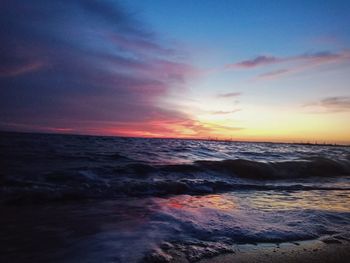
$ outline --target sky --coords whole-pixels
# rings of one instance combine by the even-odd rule
[[[260,141],[350,143],[350,1],[295,1],[155,0],[96,1],[90,0],[63,0],[59,1],[33,0],[0,0],[0,130],[34,132],[48,132],[141,137],[210,138],[250,141]]]

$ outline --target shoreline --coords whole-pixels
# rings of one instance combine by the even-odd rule
[[[183,239],[183,243],[172,242],[174,235],[170,235],[166,238],[161,237],[138,243],[136,238],[149,235],[154,236],[154,228],[147,230],[147,225],[152,221],[147,221],[149,214],[139,208],[145,205],[131,206],[136,213],[130,215],[127,208],[113,202],[79,205],[49,206],[36,207],[26,206],[21,207],[11,206],[0,206],[5,216],[0,219],[4,234],[0,239],[4,251],[0,255],[0,262],[30,262],[34,259],[38,262],[74,262],[78,260],[90,262],[113,262],[108,260],[112,258],[119,259],[115,262],[180,263],[227,263],[231,262],[246,263],[257,262],[261,263],[276,262],[326,263],[349,262],[350,254],[350,237],[349,232],[339,233],[331,235],[324,235],[317,239],[302,241],[291,241],[279,243],[257,243],[243,244],[220,242],[216,244],[209,242],[185,242],[190,240]],[[135,258],[129,258],[122,254],[118,254],[120,250],[134,252]],[[123,232],[126,227],[127,231]]]
[[[222,246],[221,252],[213,250],[210,246],[193,245],[193,249],[190,253],[181,247],[172,247],[169,250],[169,245],[163,246],[162,250],[158,250],[153,256],[145,258],[142,262],[149,263],[192,263],[196,262],[201,263],[229,263],[233,262],[238,263],[292,263],[296,262],[301,263],[345,263],[349,262],[350,254],[350,239],[340,236],[336,237],[332,236],[324,236],[317,239],[301,241],[288,241],[280,243],[249,243],[241,244],[235,243],[231,245]]]
[[[290,242],[278,244],[272,243],[265,243],[254,245],[249,244],[245,245],[236,245],[233,253],[226,253],[214,257],[201,259],[197,262],[202,263],[227,263],[231,262],[240,263],[252,263],[256,262],[263,263],[270,263],[279,262],[290,263],[294,262],[307,263],[336,263],[349,262],[350,254],[350,242],[345,240],[340,241],[331,239],[327,242],[317,239],[318,240],[295,242]]]

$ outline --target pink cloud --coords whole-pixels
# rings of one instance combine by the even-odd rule
[[[12,10],[25,15],[16,17],[11,15],[2,17],[3,23],[11,25],[11,31],[0,31],[3,46],[0,52],[0,82],[2,90],[0,105],[2,116],[0,128],[5,129],[24,131],[66,132],[85,134],[101,134],[135,136],[182,137],[197,137],[206,136],[220,128],[199,122],[192,115],[183,113],[181,108],[167,103],[169,94],[185,92],[188,81],[199,75],[208,73],[199,70],[190,64],[184,50],[164,42],[161,37],[138,21],[114,1],[89,1],[73,0],[46,4],[45,1],[34,4],[17,0],[7,1],[2,8],[4,15]],[[229,93],[224,97],[236,97],[239,93]]]
[[[289,69],[278,69],[280,70],[276,70],[265,73],[259,75],[258,78],[265,79],[272,79],[280,76],[286,74],[290,73],[292,71]]]
[[[5,65],[2,67],[0,67],[0,77],[14,77],[28,73],[37,71],[44,67],[45,63],[44,63],[40,61],[34,61],[32,62],[26,63],[24,64],[11,66]]]

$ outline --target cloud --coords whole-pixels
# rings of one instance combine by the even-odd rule
[[[185,89],[187,81],[196,74],[197,69],[180,58],[184,51],[178,49],[148,28],[133,15],[115,1],[71,0],[54,1],[38,0],[19,1],[1,1],[0,22],[7,29],[0,32],[2,47],[0,51],[0,84],[1,88],[0,107],[1,128],[16,127],[20,129],[70,131],[93,133],[105,131],[114,134],[120,134],[124,131],[133,131],[146,134],[158,134],[172,132],[165,127],[178,127],[177,132],[181,133],[180,126],[188,133],[199,125],[192,117],[174,109],[161,107],[159,102],[174,90],[181,91]]]
[[[226,68],[231,69],[251,69],[261,67],[266,67],[274,65],[278,65],[282,64],[283,68],[279,69],[275,69],[261,74],[256,77],[259,79],[270,79],[277,78],[281,76],[298,72],[301,72],[311,68],[332,63],[342,63],[350,60],[350,52],[346,50],[341,52],[335,53],[328,51],[319,52],[311,53],[306,53],[299,55],[285,57],[267,56],[258,56],[252,59],[246,60],[231,64],[226,65]]]
[[[302,105],[306,108],[307,108],[310,113],[329,113],[346,112],[350,111],[350,96],[340,96],[336,97],[327,97],[317,102],[313,102]]]
[[[343,96],[345,97],[329,97],[322,100],[321,103],[323,106],[330,107],[336,106],[337,107],[343,108],[350,109],[350,97],[349,97]]]
[[[11,66],[9,65],[2,67],[0,67],[0,77],[13,77],[32,72],[34,72],[42,68],[46,64],[40,61],[31,61],[33,62],[28,62],[23,64],[19,64]]]
[[[234,69],[235,68],[248,68],[246,69],[274,64],[278,64],[288,62],[312,63],[319,64],[327,63],[336,61],[349,60],[350,58],[350,52],[345,51],[338,53],[333,53],[329,51],[322,51],[324,52],[309,53],[293,56],[286,57],[264,56],[263,55],[255,57],[255,58],[238,62],[237,63],[229,64],[225,67]]]
[[[171,55],[176,54],[176,50],[170,48],[166,48],[157,43],[153,41],[151,41],[137,37],[125,37],[120,35],[114,34],[110,36],[114,44],[116,44],[119,48],[127,50],[131,48],[140,52],[138,53],[147,52],[152,52],[156,54],[167,55]]]
[[[220,98],[228,98],[237,97],[241,95],[241,93],[239,92],[230,92],[228,93],[223,93],[216,95]]]
[[[242,61],[232,64],[227,65],[227,67],[232,68],[252,68],[260,66],[272,64],[279,63],[281,62],[281,58],[277,58],[277,57],[261,55],[262,56],[258,56],[252,59]]]
[[[276,70],[264,73],[259,75],[258,78],[269,79],[273,78],[286,74],[287,74],[291,71],[288,69],[279,69],[277,70]]]
[[[18,130],[27,131],[55,132],[66,133],[87,134],[98,135],[102,134],[109,135],[125,136],[146,137],[167,137],[172,138],[176,137],[189,138],[204,138],[209,134],[213,132],[214,128],[208,126],[200,122],[193,120],[186,115],[180,116],[179,117],[178,112],[169,113],[161,110],[156,112],[151,116],[141,122],[126,120],[112,121],[80,120],[78,125],[71,120],[62,120],[59,125],[52,126],[51,120],[32,120],[30,124],[16,123],[12,122],[0,122],[0,126],[7,130],[20,129]]]
[[[234,109],[236,110],[224,111],[214,111],[210,112],[211,114],[218,115],[225,115],[235,113],[241,111],[241,109]]]

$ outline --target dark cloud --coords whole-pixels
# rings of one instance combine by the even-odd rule
[[[276,64],[288,62],[293,62],[302,64],[315,65],[323,64],[331,62],[337,62],[346,60],[350,60],[350,54],[346,51],[335,53],[328,51],[324,51],[320,52],[310,53],[305,53],[300,55],[285,57],[268,56],[262,55],[256,57],[252,59],[246,60],[231,64],[229,64],[225,67],[234,69],[237,68],[247,69]]]
[[[12,0],[0,2],[0,35],[1,39],[0,60],[0,122],[0,128],[9,126],[41,128],[60,127],[64,129],[94,129],[94,125],[101,130],[106,123],[115,128],[139,125],[157,120],[177,122],[190,121],[189,117],[175,111],[157,106],[159,101],[173,89],[182,89],[187,79],[195,72],[194,68],[178,59],[181,52],[161,41],[155,33],[148,29],[133,15],[115,1],[71,0],[56,1],[34,0],[26,1]]]
[[[305,71],[315,67],[332,63],[342,63],[350,61],[350,52],[346,50],[338,53],[334,53],[329,51],[318,52],[312,53],[306,53],[299,55],[286,57],[266,56],[259,56],[255,58],[238,62],[236,63],[226,65],[226,68],[231,69],[250,69],[260,67],[267,67],[271,65],[278,65],[282,64],[284,68],[280,69],[274,69],[265,73],[259,74],[256,79],[274,79],[286,75]]]
[[[269,64],[276,63],[280,62],[280,58],[278,58],[271,56],[256,56],[258,57],[248,60],[240,61],[240,62],[230,65],[231,66],[245,68],[251,68],[255,67]]]

